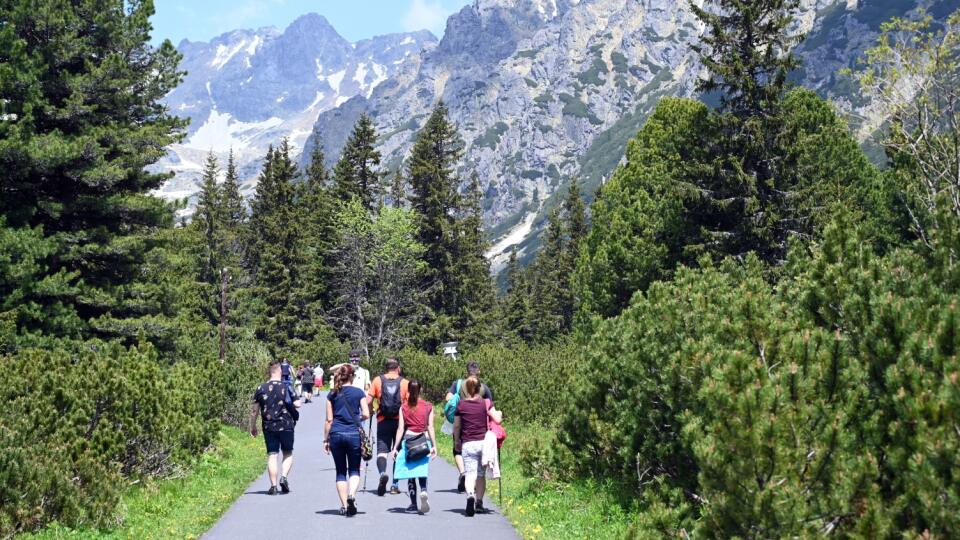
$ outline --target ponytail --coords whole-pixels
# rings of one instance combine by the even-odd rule
[[[408,404],[411,409],[416,407],[418,403],[419,398],[421,391],[421,383],[415,379],[411,379],[408,384]]]
[[[338,394],[344,386],[350,384],[354,378],[354,369],[352,365],[348,364],[343,364],[337,371],[334,378],[334,389],[333,391],[334,395]]]

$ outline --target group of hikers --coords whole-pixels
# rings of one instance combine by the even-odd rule
[[[397,358],[387,358],[382,374],[371,380],[368,370],[360,366],[360,351],[351,351],[349,362],[330,367],[330,389],[327,395],[323,445],[324,451],[333,457],[336,473],[336,488],[340,501],[340,515],[356,516],[361,462],[372,460],[375,451],[378,474],[377,495],[393,494],[400,494],[399,481],[406,479],[410,504],[406,511],[424,514],[430,511],[428,484],[429,463],[437,454],[437,442],[434,424],[434,405],[422,397],[424,389],[420,380],[403,378]],[[495,408],[491,389],[480,381],[480,369],[476,361],[466,364],[466,377],[453,381],[446,394],[446,402],[441,412],[446,426],[452,429],[455,461],[459,471],[458,492],[466,494],[466,516],[488,512],[483,502],[487,478],[499,478],[498,446],[503,441],[502,413]],[[254,395],[250,418],[250,432],[255,438],[258,434],[256,419],[260,417],[268,457],[269,495],[290,492],[289,475],[293,462],[294,431],[302,404],[310,402],[323,382],[323,369],[306,363],[296,371],[286,359],[270,363],[269,380],[258,387]],[[375,448],[371,444],[363,425],[371,418],[375,400],[377,405]],[[393,468],[389,473],[387,465],[392,460]],[[300,393],[295,386],[295,378],[299,383]]]

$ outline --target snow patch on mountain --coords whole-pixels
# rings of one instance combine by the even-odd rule
[[[176,175],[155,193],[169,200],[188,198],[188,208],[180,214],[190,214],[201,181],[200,176],[207,152],[213,151],[223,168],[229,150],[233,150],[241,180],[241,192],[246,196],[252,195],[263,156],[271,144],[275,146],[286,136],[297,154],[304,147],[319,113],[341,105],[354,96],[369,96],[373,89],[405,68],[405,63],[419,61],[418,52],[436,47],[437,39],[426,31],[378,36],[352,43],[342,38],[322,15],[308,14],[299,18],[282,32],[273,27],[231,31],[206,42],[181,41],[177,49],[183,56],[180,66],[187,74],[183,82],[162,100],[170,111],[191,120],[185,141],[169,146],[167,155],[150,169]]]
[[[333,91],[338,94],[340,93],[340,86],[346,73],[346,70],[341,70],[335,73],[334,73],[327,77],[327,81]]]
[[[239,52],[247,45],[245,41],[241,41],[233,46],[229,47],[225,45],[218,45],[215,58],[210,62],[210,66],[216,69],[220,69],[225,65]]]
[[[231,149],[240,150],[247,148],[255,137],[268,130],[282,124],[283,120],[277,117],[272,117],[262,122],[243,122],[235,120],[230,113],[221,113],[216,110],[211,110],[207,120],[188,140],[184,146],[199,150],[219,152],[226,152]]]

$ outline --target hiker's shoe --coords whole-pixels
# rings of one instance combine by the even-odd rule
[[[465,512],[467,517],[472,517],[476,514],[475,502],[475,498],[471,495],[467,500]]]
[[[475,512],[478,514],[485,514],[489,513],[489,509],[486,508],[483,503],[482,500],[477,500],[475,506]]]
[[[346,516],[353,516],[357,514],[356,502],[354,497],[348,497],[347,501]]]
[[[427,492],[420,492],[420,512],[424,514],[428,513],[430,509]]]
[[[279,482],[280,488],[282,492],[282,493],[286,494],[290,492],[290,490],[288,480],[285,476],[281,476]]]
[[[278,490],[276,486],[271,486],[267,492],[267,495],[276,495],[278,494]]]
[[[458,482],[458,488],[457,486],[458,493],[464,493],[465,491],[465,474],[460,474]]]
[[[395,495],[400,493],[400,491],[398,485],[394,484],[395,485],[392,485],[390,489],[390,493]]]
[[[415,504],[411,504],[406,508],[406,512],[417,512],[418,510],[417,505]]]
[[[387,473],[382,473],[380,477],[378,486],[377,491],[377,496],[384,496],[386,490],[386,486],[389,480]]]
[[[342,516],[346,516],[347,512],[347,511],[346,507],[341,507],[339,511],[339,514]]]

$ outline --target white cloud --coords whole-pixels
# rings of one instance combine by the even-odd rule
[[[445,8],[440,0],[412,0],[407,10],[402,19],[402,23],[406,31],[413,31],[427,29],[440,37],[443,33],[446,20],[451,12]]]

